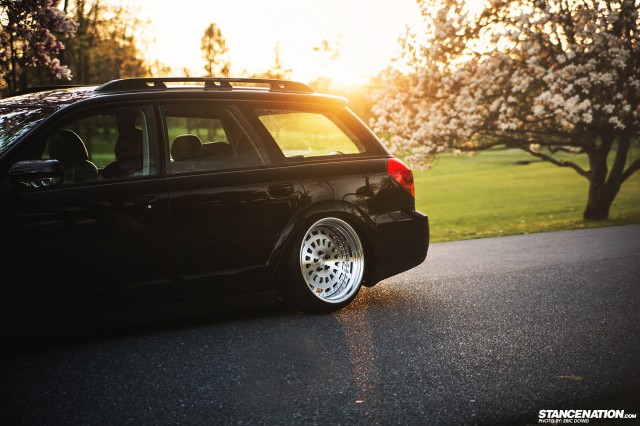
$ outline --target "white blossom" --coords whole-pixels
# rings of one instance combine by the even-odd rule
[[[637,62],[630,59],[640,57],[640,42],[629,43],[614,32],[611,25],[625,22],[619,5],[612,13],[598,0],[569,0],[560,4],[560,0],[503,2],[493,1],[486,13],[496,21],[458,15],[454,20],[450,12],[459,4],[453,0],[418,0],[425,18],[425,48],[404,53],[410,69],[415,70],[415,75],[395,76],[394,84],[383,84],[373,97],[376,131],[397,135],[389,140],[392,149],[422,161],[448,147],[480,147],[497,137],[528,141],[523,145],[536,152],[548,142],[544,140],[530,140],[538,135],[555,135],[566,140],[568,151],[582,152],[581,137],[598,141],[601,133],[625,131],[630,124],[634,135],[638,134],[640,109],[631,106],[640,96],[640,73]],[[573,33],[570,40],[561,21],[562,13],[570,13]],[[418,91],[410,79],[420,82]]]
[[[608,122],[612,124],[613,124],[614,128],[620,129],[621,130],[625,129],[625,125],[622,122],[619,117],[615,116],[613,116],[609,118]]]

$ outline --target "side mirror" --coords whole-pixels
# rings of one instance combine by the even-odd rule
[[[11,183],[17,186],[33,189],[52,187],[62,184],[64,177],[63,165],[57,160],[32,160],[30,161],[21,161],[16,163],[11,166],[9,173]]]

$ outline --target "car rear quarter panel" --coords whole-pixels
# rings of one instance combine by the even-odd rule
[[[303,220],[299,220],[290,234],[296,236],[305,231],[312,222],[322,217],[333,216],[339,217],[351,224],[359,234],[363,242],[367,263],[364,280],[365,285],[373,285],[381,279],[407,269],[424,261],[428,244],[428,227],[426,217],[415,211],[415,202],[412,196],[386,174],[386,157],[366,158],[329,160],[300,164],[293,167],[305,190],[307,205],[303,213]],[[403,249],[402,243],[409,244]]]

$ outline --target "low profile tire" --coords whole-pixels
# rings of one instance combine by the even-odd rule
[[[291,253],[289,261],[289,276],[285,296],[294,307],[305,312],[326,313],[345,307],[355,298],[361,287],[364,273],[365,261],[363,246],[357,232],[345,221],[331,216],[315,222],[299,235]]]

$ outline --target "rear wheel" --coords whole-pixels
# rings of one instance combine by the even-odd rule
[[[339,309],[349,304],[356,296],[361,287],[365,263],[363,247],[357,232],[346,222],[340,219],[332,217],[328,217],[315,222],[300,236],[291,254],[289,265],[290,274],[287,291],[289,300],[295,307],[304,311],[315,312],[328,312]]]

